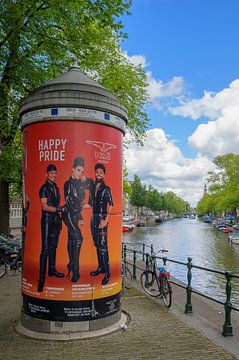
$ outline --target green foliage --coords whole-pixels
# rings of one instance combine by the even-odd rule
[[[235,211],[239,206],[239,156],[231,153],[226,155],[215,157],[214,162],[217,167],[215,171],[210,173],[207,180],[209,184],[208,194],[204,194],[203,198],[199,202],[197,206],[197,212],[202,213],[229,211]]]
[[[163,199],[161,194],[155,189],[150,185],[147,192],[146,201],[145,205],[151,210],[154,212],[157,212],[163,209]]]
[[[19,130],[17,130],[12,144],[5,147],[2,151],[0,157],[0,179],[4,179],[6,181],[11,185],[10,190],[11,188],[11,196],[13,196],[20,193],[21,189],[21,183],[22,161],[22,143],[21,134]]]
[[[178,197],[172,192],[168,192],[163,195],[164,210],[166,210],[170,212],[171,213],[180,214],[188,210],[189,210],[189,204],[185,201],[182,199]]]
[[[132,192],[130,197],[130,201],[132,205],[136,206],[137,208],[140,207],[145,206],[146,202],[146,186],[144,185],[142,185],[140,178],[136,175],[135,174],[133,183],[131,184]]]
[[[123,171],[123,193],[129,195],[129,197],[132,193],[132,189],[127,177],[128,175],[126,168],[124,168]]]
[[[180,214],[188,210],[189,210],[189,204],[182,199],[178,197],[172,192],[160,193],[150,185],[148,188],[144,185],[142,185],[140,178],[135,174],[133,183],[131,184],[132,192],[130,199],[131,204],[137,207],[144,207],[148,208],[154,212],[158,212],[162,210],[172,213],[176,214]]]
[[[70,66],[73,54],[77,57],[81,70],[112,91],[127,108],[129,113],[129,130],[137,142],[142,141],[148,120],[144,107],[147,101],[146,89],[147,85],[146,76],[141,67],[135,67],[128,61],[120,48],[120,42],[127,36],[122,32],[123,26],[119,18],[124,14],[129,14],[131,0],[60,0],[35,1],[31,0],[2,0],[0,4],[0,142],[6,149],[0,154],[1,170],[1,178],[11,182],[17,177],[15,170],[11,168],[13,158],[19,159],[21,152],[15,154],[19,148],[15,143],[16,132],[19,126],[19,120],[18,113],[20,100],[29,94],[32,90],[64,72]]]

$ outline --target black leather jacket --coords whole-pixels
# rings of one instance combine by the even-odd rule
[[[65,182],[64,187],[65,204],[63,208],[64,208],[63,212],[70,212],[70,213],[74,218],[78,220],[82,220],[82,216],[81,214],[82,208],[82,204],[85,198],[85,191],[83,190],[88,190],[92,187],[93,183],[92,179],[87,178],[83,181],[75,179],[74,180],[71,176],[68,181]]]
[[[47,180],[44,185],[40,188],[39,193],[40,199],[45,198],[47,198],[47,205],[55,207],[58,207],[60,203],[60,194],[59,189],[56,184],[51,182]],[[55,213],[46,211],[42,209],[42,217],[45,218],[55,218],[58,214],[56,211]]]

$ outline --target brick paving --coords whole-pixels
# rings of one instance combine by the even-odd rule
[[[58,360],[62,359],[73,360],[94,360],[132,359],[190,360],[236,359],[204,336],[202,332],[191,327],[181,320],[171,311],[160,306],[135,288],[130,290],[122,297],[122,307],[131,317],[127,331],[121,330],[101,337],[81,340],[68,341],[50,341],[36,340],[22,336],[15,331],[14,328],[18,321],[20,316],[20,305],[21,301],[20,286],[20,275],[11,273],[0,280],[0,302],[1,306],[0,329],[0,343],[1,347],[0,356],[0,360],[42,360]]]

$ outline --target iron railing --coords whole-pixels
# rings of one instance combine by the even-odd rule
[[[185,266],[187,267],[187,285],[180,284],[172,280],[171,282],[175,285],[185,289],[186,291],[186,296],[185,313],[188,314],[193,312],[192,299],[192,293],[196,294],[224,306],[225,314],[225,320],[223,326],[222,334],[226,337],[227,336],[233,336],[233,328],[231,322],[231,311],[233,310],[239,312],[239,308],[232,305],[231,300],[231,294],[232,290],[231,279],[239,279],[239,275],[235,275],[228,271],[224,271],[224,272],[204,267],[193,265],[192,258],[188,257],[187,261],[186,263],[165,257],[156,256],[155,255],[156,259],[161,259],[166,266],[166,261],[170,262]],[[192,288],[191,284],[192,278],[192,270],[193,268],[221,275],[225,277],[226,283],[225,288],[226,300],[227,301],[223,302],[208,295],[202,293]],[[128,247],[132,244],[127,244],[127,245],[123,243],[122,255],[124,263],[132,266],[133,270],[133,279],[136,279],[137,276],[136,271],[138,269],[144,271],[145,269],[137,265],[137,260],[144,261],[146,268],[149,266],[149,261],[150,257],[154,252],[153,245],[150,246],[146,244],[141,243],[137,243],[137,246],[142,244],[142,251],[138,251]],[[131,262],[127,262],[127,254],[131,254]],[[150,248],[150,252],[145,252],[146,248]]]

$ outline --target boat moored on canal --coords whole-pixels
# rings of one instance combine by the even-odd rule
[[[238,232],[234,232],[233,234],[233,232],[229,234],[228,237],[231,242],[235,244],[238,244],[239,246],[239,234]]]
[[[135,227],[135,225],[131,224],[132,225],[128,224],[130,225],[126,224],[123,224],[122,227],[122,232],[132,232]]]

